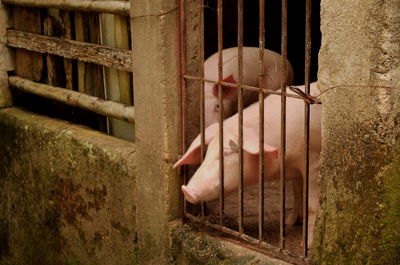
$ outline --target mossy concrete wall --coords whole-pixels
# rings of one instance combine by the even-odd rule
[[[31,264],[51,265],[56,264],[74,265],[85,264],[136,264],[136,237],[134,191],[135,179],[135,148],[134,144],[64,122],[51,119],[14,108],[0,109],[0,264],[26,265]]]
[[[400,176],[399,172],[400,136],[400,1],[344,0],[346,1],[321,0],[321,20],[322,42],[319,59],[319,88],[323,92],[322,141],[321,172],[320,180],[321,192],[321,206],[316,228],[313,248],[313,258],[316,264],[400,264]],[[388,86],[392,88],[381,88],[373,86]]]

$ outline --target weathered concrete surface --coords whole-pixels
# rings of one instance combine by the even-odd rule
[[[197,232],[188,225],[182,225],[180,221],[171,222],[171,228],[173,239],[173,252],[175,263],[184,265],[188,264],[205,265],[227,265],[231,264],[240,265],[287,265],[291,264],[268,256],[233,243],[210,236],[203,232]]]
[[[321,175],[321,205],[315,233],[313,259],[318,264],[400,264],[400,176],[399,172],[400,138],[400,1],[347,0],[343,1],[321,0],[321,28],[323,37],[319,60],[319,88],[324,92],[323,99]],[[382,85],[396,87],[391,89],[361,86],[349,87],[345,85]],[[337,85],[344,85],[335,89],[328,89]]]
[[[179,155],[180,147],[180,97],[179,64],[178,27],[178,2],[174,0],[157,0],[153,1],[139,0],[131,2],[131,13],[132,47],[134,62],[133,70],[135,94],[135,116],[136,122],[135,137],[137,152],[136,171],[137,179],[136,185],[137,198],[137,218],[139,263],[143,265],[148,264],[168,264],[172,263],[171,250],[171,240],[168,222],[180,217],[180,186],[181,182],[176,169],[171,168]]]
[[[135,179],[135,145],[109,136],[67,123],[32,114],[16,108],[0,109],[0,264],[24,265],[29,264],[66,264],[70,265],[87,264],[136,264],[136,237],[134,191]]]

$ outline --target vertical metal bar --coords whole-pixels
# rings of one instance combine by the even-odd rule
[[[259,188],[259,238],[260,243],[263,239],[264,212],[264,154],[263,149],[264,151],[264,95],[263,91],[264,85],[264,58],[265,36],[265,0],[260,0],[259,3],[259,41],[259,79],[259,179],[260,183]]]
[[[309,179],[309,146],[310,134],[309,130],[310,120],[310,107],[308,103],[305,103],[305,118],[304,122],[305,152],[305,176],[303,180],[303,228],[304,256],[307,257],[308,255],[308,209]],[[310,93],[310,70],[311,48],[311,0],[306,0],[306,10],[305,33],[305,91],[306,95]]]
[[[243,214],[244,185],[243,164],[243,89],[241,86],[243,83],[243,0],[238,0],[238,71],[239,75],[238,86],[239,84],[238,91],[238,132],[239,140],[238,138],[239,152],[239,178],[240,176],[239,185],[239,233],[242,234],[244,233]]]
[[[179,0],[179,37],[180,59],[180,74],[181,96],[181,114],[180,112],[181,120],[181,153],[184,154],[186,147],[186,81],[184,77],[185,73],[186,65],[185,66],[186,58],[186,53],[185,49],[186,45],[185,38],[185,3],[184,5],[185,0]],[[187,166],[182,166],[181,169],[182,180],[182,184],[187,184]],[[187,213],[187,205],[186,200],[182,197],[182,215],[183,221],[185,221],[185,217]]]
[[[286,153],[286,92],[286,72],[287,64],[286,66],[287,51],[287,0],[282,0],[282,10],[281,33],[281,53],[282,57],[281,82],[281,136],[280,169],[280,245],[281,249],[285,249],[285,236],[286,232],[285,221],[285,214],[286,192],[286,159],[285,161]]]
[[[205,106],[204,85],[205,85],[204,81],[201,81],[200,98],[200,113],[201,147],[201,161],[202,163],[205,156],[206,147],[205,149]],[[200,54],[199,58],[201,63],[200,68],[200,75],[203,79],[204,77],[204,22],[204,6],[202,0],[199,6],[199,11],[200,29],[199,27],[200,33]],[[206,202],[202,202],[201,205],[201,216],[205,217]]]
[[[220,218],[219,222],[222,227],[223,222],[224,206],[224,168],[223,145],[223,127],[224,113],[222,89],[221,81],[223,80],[223,58],[222,54],[223,44],[223,0],[218,0],[217,14],[218,18],[218,78],[218,91],[219,117],[219,151],[220,161],[219,165],[220,183]]]

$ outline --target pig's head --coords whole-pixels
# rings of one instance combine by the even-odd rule
[[[200,135],[195,139],[189,149],[179,161],[173,166],[176,167],[187,164],[201,164],[187,185],[182,185],[182,192],[184,193],[185,199],[191,203],[197,203],[201,201],[208,201],[213,200],[219,197],[220,184],[219,171],[220,156],[219,155],[219,145],[218,124],[215,123],[206,129],[206,139],[205,143],[209,145],[203,162],[201,163],[201,159],[200,150],[201,146],[200,141]],[[239,172],[239,148],[236,137],[228,133],[224,137],[223,149],[224,161],[224,194],[227,195],[238,189],[240,177]],[[258,180],[259,145],[257,132],[249,132],[244,128],[243,154],[244,158],[244,184],[255,184]],[[265,160],[271,164],[277,159],[278,152],[276,148],[266,144],[264,146]]]
[[[213,83],[206,82],[204,87],[205,95],[205,125],[206,127],[218,121],[220,107],[218,97],[218,85]],[[222,96],[224,108],[224,114],[225,118],[229,117],[235,113],[236,109],[231,102],[234,102],[236,98],[238,93],[237,88],[223,85],[221,85],[222,91]],[[223,79],[222,82],[230,83],[235,84],[237,83],[235,79],[233,74],[230,74]]]

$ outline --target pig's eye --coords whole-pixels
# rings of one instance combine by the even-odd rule
[[[215,112],[219,112],[220,107],[219,104],[216,104],[215,107],[215,111],[214,109]]]

